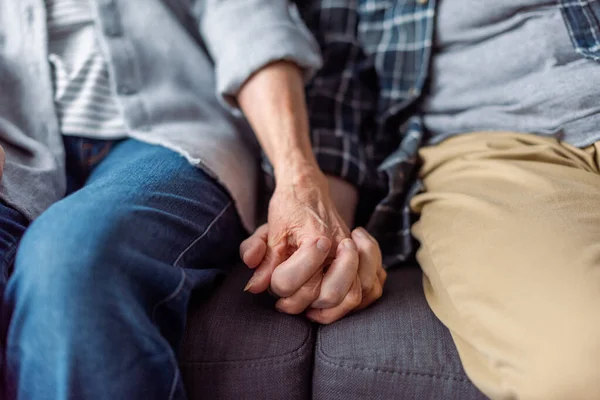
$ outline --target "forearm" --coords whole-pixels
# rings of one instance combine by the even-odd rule
[[[240,106],[251,125],[263,149],[273,166],[277,183],[284,181],[291,183],[309,174],[318,174],[320,171],[312,150],[310,139],[307,114],[304,93],[304,84],[301,70],[294,63],[283,61],[270,64],[256,73],[242,86],[237,99]]]
[[[304,87],[300,69],[290,62],[278,62],[269,65],[254,75],[243,85],[238,97],[238,102],[252,126],[263,149],[274,167],[276,182],[300,183],[309,175],[314,179],[321,180],[322,174],[318,166],[311,147],[304,93]],[[335,176],[327,176],[327,186],[333,202],[344,220],[351,228],[358,199],[357,190],[353,185]]]

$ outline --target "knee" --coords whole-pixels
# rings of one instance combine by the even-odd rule
[[[115,238],[109,230],[92,229],[90,226],[94,221],[83,222],[69,216],[69,213],[57,212],[51,210],[34,222],[26,232],[20,244],[15,263],[14,274],[10,282],[19,296],[25,296],[32,300],[39,300],[38,302],[60,308],[60,304],[73,304],[86,295],[87,299],[95,293],[94,286],[105,279],[115,270],[107,261],[107,256],[116,248]]]

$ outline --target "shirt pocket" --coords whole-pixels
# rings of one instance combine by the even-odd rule
[[[577,52],[585,57],[596,61],[600,61],[600,0],[560,0],[559,5],[572,42]]]

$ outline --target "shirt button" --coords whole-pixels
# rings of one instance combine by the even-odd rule
[[[419,91],[417,88],[414,87],[409,90],[409,95],[414,96],[418,96],[420,92]]]

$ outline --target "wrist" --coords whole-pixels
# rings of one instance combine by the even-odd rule
[[[274,163],[274,170],[275,180],[277,185],[285,185],[304,186],[317,183],[327,186],[326,178],[320,169],[311,151],[310,154],[304,154],[301,152],[296,152],[282,158]]]

